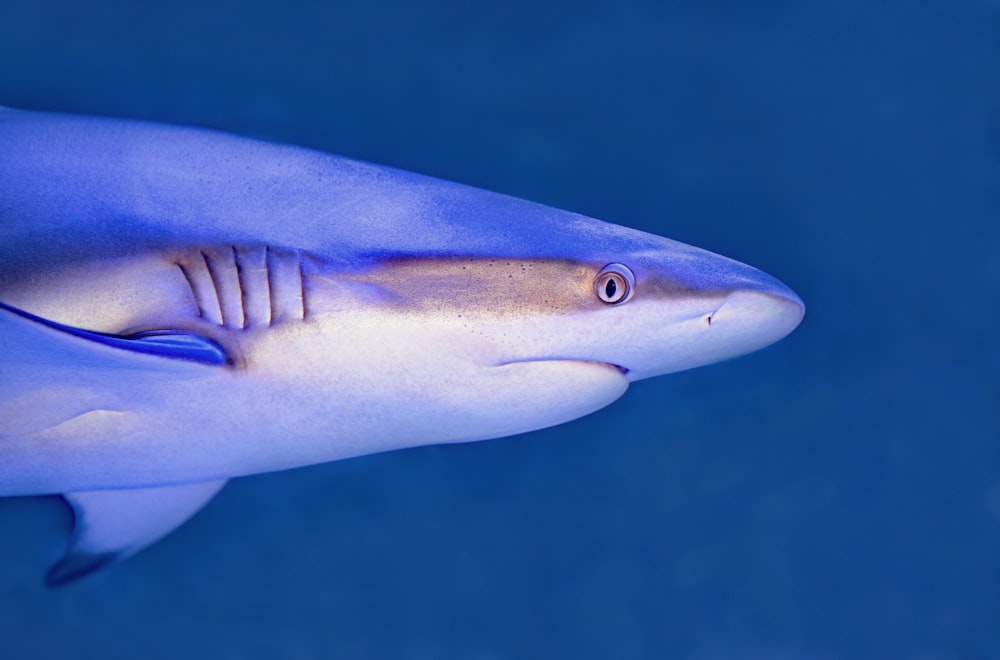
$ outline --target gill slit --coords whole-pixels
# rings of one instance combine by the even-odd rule
[[[307,306],[305,280],[303,272],[303,261],[301,253],[297,253],[299,288],[299,295],[301,302],[301,319],[304,320],[307,318]]]
[[[202,258],[211,281],[213,291],[219,310],[220,324],[225,326],[227,322],[223,303],[219,289],[220,284],[219,279],[220,275],[217,269],[213,267],[211,260],[204,250],[199,251]]]
[[[175,261],[175,264],[179,269],[188,287],[197,311],[198,318],[204,318],[204,311],[203,306],[195,287],[191,274],[185,266],[181,263]]]
[[[236,280],[239,291],[240,310],[242,317],[240,327],[246,329],[248,325],[247,307],[248,303],[247,296],[247,292],[248,288],[245,281],[247,275],[244,271],[242,260],[238,257],[236,246],[230,246],[230,253],[237,276]]]
[[[273,325],[277,315],[275,304],[274,288],[271,262],[272,256],[270,246],[265,244],[264,249],[264,259],[265,277],[267,290],[269,315],[268,320],[268,326]]]

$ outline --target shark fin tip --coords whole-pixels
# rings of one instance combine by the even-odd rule
[[[70,552],[57,561],[45,574],[44,581],[46,587],[57,587],[65,585],[94,572],[117,561],[120,553],[114,552],[95,553],[79,552]]]

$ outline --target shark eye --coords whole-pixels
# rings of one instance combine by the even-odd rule
[[[594,283],[596,295],[605,303],[614,304],[620,304],[631,298],[635,285],[635,278],[630,269],[619,263],[613,263],[604,267],[596,276]]]

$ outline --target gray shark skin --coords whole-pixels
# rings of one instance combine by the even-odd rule
[[[203,130],[131,121],[0,109],[0,496],[62,494],[75,512],[75,528],[65,556],[48,572],[48,584],[62,584],[133,554],[181,525],[231,478],[412,446],[499,438],[566,422],[606,406],[622,395],[631,382],[735,357],[775,342],[796,328],[805,312],[801,300],[781,282],[753,268],[675,241],[482,190],[321,153]]]

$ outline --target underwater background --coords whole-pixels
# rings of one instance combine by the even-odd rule
[[[996,0],[908,3],[884,1],[652,2],[393,0],[313,2],[0,0],[0,105],[204,125],[299,144],[480,186],[675,238],[750,263],[782,279],[807,301],[807,319],[787,340],[747,358],[636,384],[620,401],[599,413],[553,429],[487,443],[416,449],[234,481],[190,523],[126,563],[62,589],[43,589],[42,573],[63,549],[72,517],[56,498],[0,498],[0,654],[1,658],[375,658],[491,660],[509,658],[672,658],[699,660],[878,658],[1000,658],[1000,5]]]

